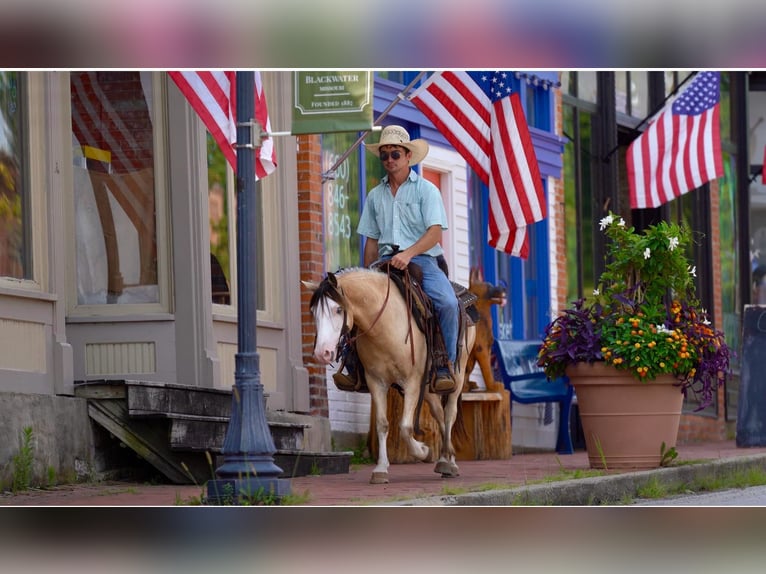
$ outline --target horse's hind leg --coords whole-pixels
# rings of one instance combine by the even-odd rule
[[[429,405],[432,409],[432,413],[439,413],[435,417],[439,424],[442,437],[442,443],[439,457],[433,471],[443,476],[441,477],[450,478],[459,476],[459,470],[455,460],[455,453],[451,436],[453,427],[456,419],[457,407],[457,394],[461,391],[459,390],[449,396],[446,407],[443,407],[439,397],[429,398]]]
[[[425,461],[430,454],[430,450],[428,446],[414,437],[414,425],[415,413],[420,390],[417,381],[410,381],[405,384],[405,392],[403,406],[402,417],[400,423],[400,432],[402,439],[406,441],[408,446],[409,452],[416,458],[421,461]]]
[[[368,386],[370,390],[372,400],[375,407],[376,419],[376,430],[378,441],[378,458],[376,467],[373,470],[370,481],[371,484],[385,484],[389,482],[388,475],[389,460],[387,454],[387,440],[389,425],[387,417],[387,397],[388,387],[378,381],[372,382],[368,375]]]

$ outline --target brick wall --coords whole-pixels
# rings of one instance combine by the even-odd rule
[[[320,282],[323,276],[324,268],[323,237],[323,215],[321,169],[321,141],[319,135],[303,135],[297,137],[298,150],[297,155],[298,207],[300,252],[300,281]],[[311,293],[309,289],[303,289],[301,298],[302,340],[303,361],[309,373],[310,415],[329,418],[328,398],[324,366],[318,365],[313,359],[314,323],[309,308]]]
[[[549,186],[549,214],[551,231],[550,240],[554,242],[551,263],[552,273],[556,273],[556,281],[552,284],[553,292],[551,313],[555,316],[568,306],[567,295],[568,278],[567,273],[565,223],[565,208],[564,183],[563,178],[552,180],[553,184]],[[561,134],[563,130],[563,114],[561,90],[554,90],[555,119],[556,133]]]

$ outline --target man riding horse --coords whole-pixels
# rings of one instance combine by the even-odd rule
[[[367,267],[386,261],[397,270],[405,270],[411,262],[422,268],[422,288],[431,299],[446,349],[446,355],[435,353],[436,375],[431,384],[431,392],[442,394],[454,391],[456,387],[455,369],[457,350],[460,310],[453,286],[439,265],[438,258],[444,254],[440,244],[443,230],[447,228],[447,218],[441,193],[437,187],[410,168],[425,159],[429,149],[428,143],[421,139],[411,140],[407,130],[393,124],[382,129],[379,143],[365,145],[368,151],[379,157],[386,172],[381,182],[368,193],[357,229],[358,234],[365,236],[364,263]],[[358,373],[353,368],[350,377],[340,372],[335,375],[336,383],[345,387],[353,387]]]

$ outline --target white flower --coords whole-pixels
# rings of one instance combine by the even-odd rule
[[[694,277],[696,277],[696,266],[691,267],[687,266],[687,270],[688,269],[690,274]]]
[[[624,219],[622,218],[620,218],[620,219],[617,223],[618,226],[621,227],[625,227],[626,223]]]
[[[613,220],[613,216],[610,214],[600,220],[600,230],[603,231],[607,226],[612,224]]]
[[[669,246],[670,251],[673,251],[679,244],[679,238],[677,237],[671,237],[669,240],[670,243]]]
[[[702,322],[706,326],[711,324],[711,322],[705,317]]]
[[[647,247],[644,251],[644,255],[643,253],[644,259],[649,259],[651,256],[651,252],[650,248]]]
[[[599,289],[594,289],[593,291],[593,295],[596,296],[598,296],[600,293]]]
[[[671,329],[666,328],[664,324],[660,324],[662,325],[655,325],[655,327],[658,333],[666,334],[670,334],[674,331],[669,330]]]

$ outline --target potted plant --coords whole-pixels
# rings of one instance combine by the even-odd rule
[[[730,372],[730,351],[721,332],[713,327],[695,295],[696,268],[685,255],[692,238],[687,227],[663,221],[638,233],[619,216],[611,213],[600,221],[600,228],[608,237],[605,269],[592,296],[574,302],[546,327],[538,361],[551,380],[566,374],[575,387],[590,463],[593,468],[651,468],[661,465],[664,455],[675,447],[683,399],[691,392],[699,399],[698,411],[711,404],[718,388]],[[658,394],[656,407],[646,404]],[[614,409],[611,414],[600,412],[601,408]]]

